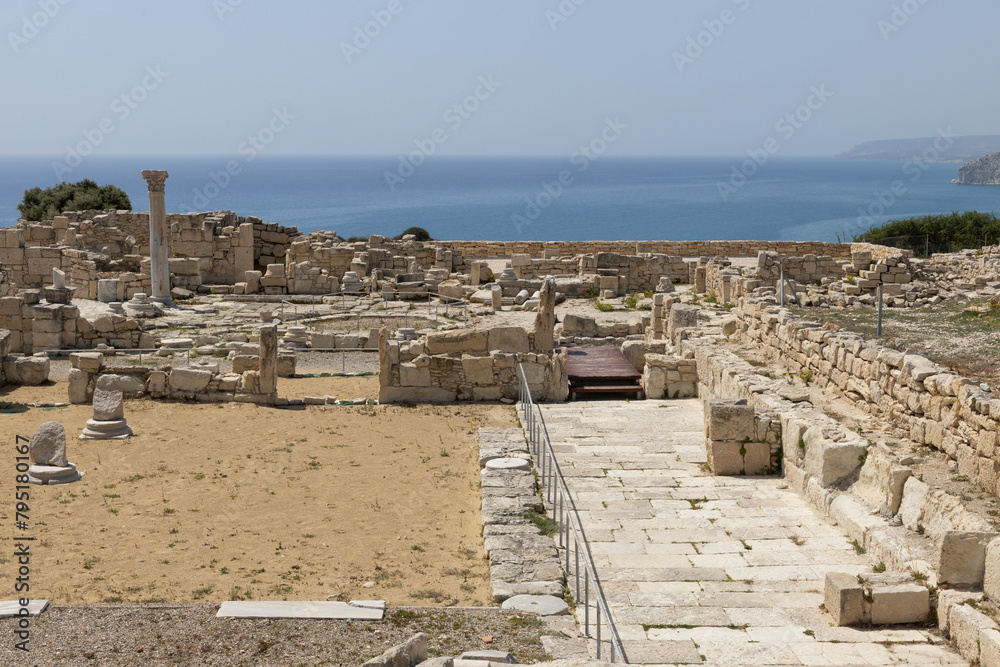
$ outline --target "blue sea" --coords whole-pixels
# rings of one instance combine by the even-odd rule
[[[852,236],[891,219],[964,210],[1000,211],[1000,187],[954,185],[958,164],[885,162],[772,157],[760,166],[747,158],[600,158],[590,161],[543,157],[432,157],[417,165],[397,157],[288,157],[266,156],[181,157],[89,156],[70,166],[64,158],[0,157],[0,226],[11,226],[18,218],[17,206],[25,189],[87,178],[119,186],[129,194],[134,211],[149,209],[142,169],[167,169],[166,206],[169,213],[227,209],[307,231],[334,230],[342,236],[395,235],[410,226],[424,227],[436,239],[461,240],[838,240]]]

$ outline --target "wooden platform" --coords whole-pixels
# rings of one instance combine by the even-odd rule
[[[641,375],[628,360],[619,348],[572,348],[568,350],[568,373],[570,398],[577,394],[603,394],[614,393],[635,394],[636,398],[642,398],[643,389],[640,383]]]

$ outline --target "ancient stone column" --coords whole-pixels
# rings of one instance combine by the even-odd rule
[[[168,175],[167,171],[159,170],[144,170],[140,173],[147,182],[149,199],[151,273],[152,285],[150,299],[166,306],[173,306],[170,293],[168,237],[169,231],[167,226],[164,199],[164,185]]]
[[[539,303],[534,324],[534,342],[535,350],[539,352],[551,352],[554,348],[554,335],[556,291],[554,277],[546,276],[543,282],[539,297]]]
[[[260,327],[259,354],[259,385],[261,393],[269,395],[276,393],[277,371],[277,353],[278,349],[277,328],[275,324]]]

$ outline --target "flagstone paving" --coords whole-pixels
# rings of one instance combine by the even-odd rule
[[[841,532],[777,477],[713,477],[706,473],[702,403],[698,400],[573,402],[541,405],[553,447],[580,514],[597,569],[630,662],[644,664],[781,665],[967,665],[937,633],[923,629],[857,629],[832,626],[832,618],[821,609],[824,576],[830,571],[864,574],[872,571],[872,563],[855,549]]]

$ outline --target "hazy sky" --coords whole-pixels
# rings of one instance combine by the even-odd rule
[[[742,155],[773,141],[781,155],[833,155],[865,140],[931,136],[945,126],[960,134],[998,134],[1000,51],[995,47],[1000,4],[992,0],[274,0],[6,0],[0,4],[0,78],[5,95],[0,111],[0,155],[33,154],[63,156],[69,147],[92,144],[93,154],[234,154],[259,148],[268,154],[397,155],[413,151],[417,141],[437,154],[567,155],[605,133],[613,155]]]

